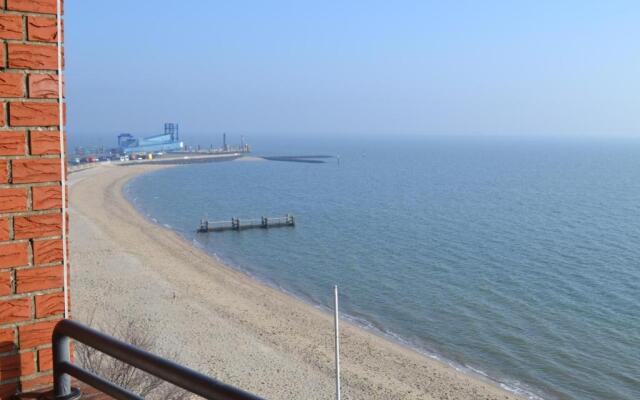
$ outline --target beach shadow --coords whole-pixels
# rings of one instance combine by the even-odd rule
[[[17,347],[13,341],[4,340],[0,340],[0,353],[4,354],[0,359],[0,380],[4,381],[5,380],[16,378],[20,376],[21,368],[20,356],[19,356]],[[3,384],[0,388],[0,398],[9,398],[17,393],[18,387],[17,383]]]
[[[0,342],[0,353],[4,355],[0,359],[0,380],[16,380],[21,376],[22,368],[21,358],[16,345],[13,341],[4,340]],[[14,382],[0,385],[0,399],[53,399],[53,393],[51,388],[35,390],[33,392],[19,393],[19,382]]]

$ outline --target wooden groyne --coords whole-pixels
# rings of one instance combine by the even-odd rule
[[[302,163],[326,163],[325,159],[335,158],[334,156],[324,155],[301,155],[299,156],[261,156],[261,158],[271,161],[297,162]]]
[[[198,232],[204,233],[207,232],[217,232],[231,230],[240,230],[258,228],[266,229],[276,227],[291,227],[295,226],[295,219],[293,215],[287,214],[286,216],[270,218],[264,216],[259,219],[245,219],[233,218],[229,221],[209,221],[205,219],[201,220],[200,226]]]

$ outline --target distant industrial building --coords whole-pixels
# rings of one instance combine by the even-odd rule
[[[176,151],[180,151],[184,149],[184,143],[179,140],[179,128],[178,124],[172,123],[164,123],[164,134],[157,135],[144,138],[137,138],[128,133],[118,134],[118,145],[123,154],[152,153],[158,153]]]

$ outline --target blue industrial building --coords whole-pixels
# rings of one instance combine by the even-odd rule
[[[132,135],[128,133],[123,133],[118,136],[118,145],[123,154],[132,154],[145,153],[143,154],[179,151],[184,149],[184,143],[180,141],[179,137],[178,124],[172,123],[164,123],[164,134],[157,135],[144,138],[136,138]]]

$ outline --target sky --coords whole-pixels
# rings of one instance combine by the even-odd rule
[[[65,40],[68,125],[71,143],[115,145],[115,136],[122,132],[145,135],[161,132],[164,122],[179,122],[183,139],[204,143],[223,132],[251,137],[280,134],[301,137],[317,135],[463,135],[640,136],[640,1],[525,1],[330,1],[183,1],[67,0],[65,4]]]

